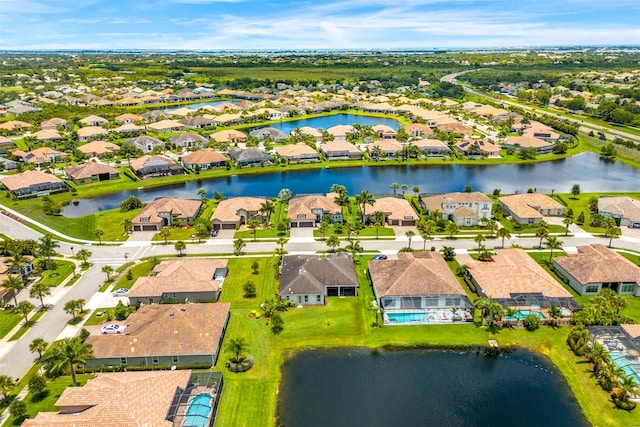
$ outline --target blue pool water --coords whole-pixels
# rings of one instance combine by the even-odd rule
[[[526,310],[517,310],[514,316],[505,316],[506,320],[521,319],[525,318],[526,316],[531,314],[536,316],[540,318],[540,319],[544,319],[546,317],[541,313],[536,311]]]
[[[199,394],[189,401],[189,406],[187,410],[185,420],[183,423],[183,427],[205,427],[209,425],[211,410],[211,405],[212,397],[208,394]]]
[[[338,125],[350,125],[357,124],[369,126],[379,125],[385,125],[389,126],[395,130],[399,129],[401,125],[398,121],[391,118],[376,117],[347,114],[338,114],[334,115],[324,116],[285,122],[272,123],[268,126],[281,130],[286,134],[297,128],[308,126],[317,129],[326,129]]]
[[[387,316],[389,320],[389,323],[400,323],[421,322],[425,323],[434,320],[430,320],[425,312],[409,312],[407,313],[388,313]]]
[[[634,363],[637,359],[634,357],[628,356],[626,352],[609,352],[611,359],[618,367],[622,369],[625,375],[635,377],[638,382],[640,382],[640,363]]]

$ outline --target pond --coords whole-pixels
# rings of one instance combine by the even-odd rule
[[[285,363],[278,398],[278,425],[283,427],[346,426],[352,427],[403,426],[444,426],[448,427],[487,426],[552,426],[557,427],[588,426],[587,422],[569,388],[556,368],[540,356],[522,349],[496,357],[487,357],[470,350],[447,351],[421,350],[377,351],[350,348],[346,349],[314,350],[301,352]]]
[[[213,178],[160,187],[122,191],[88,200],[81,200],[77,205],[69,204],[63,210],[64,216],[75,217],[97,212],[99,207],[110,209],[118,207],[121,201],[133,194],[146,202],[162,197],[196,198],[198,188],[205,187],[210,197],[213,190],[221,191],[225,197],[240,196],[260,196],[275,197],[281,188],[289,188],[295,194],[326,193],[334,182],[346,186],[350,195],[365,189],[375,194],[391,193],[390,183],[407,184],[410,192],[413,186],[419,186],[422,193],[436,193],[462,191],[465,185],[471,185],[474,190],[490,193],[496,188],[500,188],[503,193],[526,192],[529,187],[536,188],[538,192],[570,192],[573,183],[580,183],[582,192],[622,192],[637,191],[640,180],[640,170],[624,164],[603,159],[595,153],[584,153],[562,160],[528,164],[504,164],[487,166],[478,161],[478,165],[461,165],[443,164],[438,160],[427,164],[375,167],[358,167],[286,171],[247,175],[235,175],[223,178]]]

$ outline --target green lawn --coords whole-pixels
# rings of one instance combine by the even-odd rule
[[[135,265],[130,268],[132,275],[132,279],[128,281],[126,273],[122,277],[114,287],[113,289],[118,289],[123,288],[130,289],[133,285],[137,279],[139,277],[148,275],[152,267],[152,261],[148,260]]]
[[[7,311],[0,309],[0,338],[4,337],[17,325],[18,325],[23,318],[20,314],[16,314],[11,311]],[[11,303],[13,305],[13,299]]]
[[[18,331],[12,336],[10,337],[9,341],[13,341],[17,340],[23,336],[28,330],[30,328],[45,314],[47,310],[40,309],[31,317],[27,323],[22,325]],[[22,315],[21,318],[22,320]]]
[[[576,223],[581,213],[584,213],[585,221],[583,225],[580,225],[585,231],[600,234],[604,234],[604,229],[599,227],[593,227],[590,225],[591,219],[591,214],[589,208],[589,200],[592,198],[598,198],[601,196],[628,196],[640,200],[640,192],[633,193],[585,193],[581,194],[576,198],[569,194],[557,194],[555,199],[567,206],[567,208],[573,210],[573,218]]]
[[[75,264],[69,261],[59,260],[61,259],[54,259],[57,266],[56,270],[47,270],[42,273],[42,278],[40,281],[50,287],[54,287],[59,285],[69,276],[75,271]]]

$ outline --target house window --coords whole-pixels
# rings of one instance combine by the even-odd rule
[[[152,364],[159,364],[159,357],[157,356],[153,356],[152,359]]]
[[[597,285],[587,285],[586,288],[585,293],[597,293],[599,288],[599,286]]]
[[[321,301],[321,295],[317,295],[316,300],[317,303],[320,303]]]
[[[126,365],[127,363],[127,359],[123,357],[124,358],[120,358],[120,364],[122,365]]]
[[[446,306],[455,306],[460,305],[460,299],[458,298],[446,298],[445,303]]]
[[[620,292],[622,293],[633,292],[635,288],[635,285],[633,284],[624,284],[626,285],[622,285],[621,288]]]
[[[304,298],[304,302],[307,303],[308,303],[308,295],[305,295]]]
[[[178,356],[172,356],[172,363],[174,363],[174,364],[179,362],[179,360]]]

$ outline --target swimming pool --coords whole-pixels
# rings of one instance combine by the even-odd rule
[[[505,316],[505,320],[523,319],[528,315],[534,315],[540,318],[540,319],[544,319],[546,317],[541,313],[536,311],[528,310],[516,310],[515,315],[513,316]]]
[[[638,358],[629,355],[625,352],[609,352],[612,362],[620,368],[622,369],[625,375],[629,376],[634,377],[640,382],[640,363],[638,363]]]
[[[202,392],[190,400],[185,419],[182,425],[184,427],[205,427],[209,425],[212,406],[211,407],[212,396]]]
[[[433,316],[431,320],[430,320],[426,312],[405,312],[401,313],[387,313],[386,315],[390,323],[405,323],[418,322],[425,323],[433,320]]]

